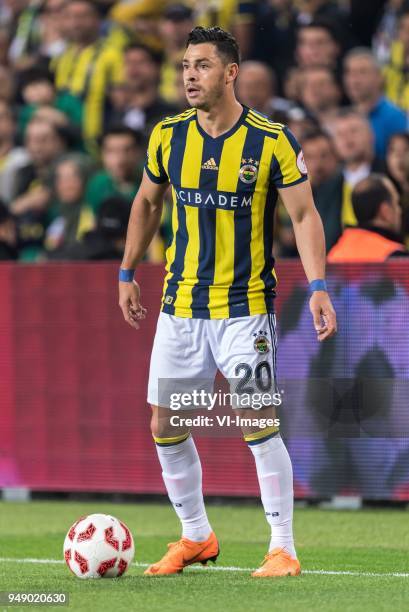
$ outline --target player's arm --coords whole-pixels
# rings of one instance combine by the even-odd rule
[[[125,320],[134,328],[139,329],[138,321],[145,318],[146,310],[140,303],[140,287],[133,279],[133,273],[136,267],[142,259],[160,225],[164,194],[170,182],[162,162],[162,122],[158,122],[152,131],[149,141],[146,162],[142,181],[132,206],[128,227],[125,249],[120,273],[119,288],[119,304]]]
[[[149,178],[145,170],[141,184],[132,206],[128,226],[126,242],[121,268],[127,270],[134,270],[142,259],[160,225],[164,194],[168,186],[168,182],[156,183]],[[125,319],[133,328],[138,329],[138,320],[145,319],[146,309],[140,304],[140,288],[136,282],[119,282],[119,304]]]
[[[325,263],[326,257],[324,232],[322,222],[314,203],[310,184],[308,180],[279,190],[280,196],[292,222],[297,246],[304,269],[309,282],[318,279],[325,279]],[[314,291],[310,300],[310,307],[319,341],[323,340],[335,334],[337,329],[336,315],[327,291]]]
[[[125,269],[135,269],[146,253],[147,249],[160,225],[163,206],[164,195],[168,186],[167,182],[158,184],[151,181],[144,170],[142,182],[133,203],[128,224],[126,243],[121,267]]]

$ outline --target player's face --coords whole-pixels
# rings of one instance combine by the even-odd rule
[[[184,85],[187,99],[190,105],[199,109],[210,110],[214,105],[224,94],[228,80],[229,66],[224,64],[215,46],[210,43],[202,43],[204,44],[189,45],[185,53],[182,64]]]

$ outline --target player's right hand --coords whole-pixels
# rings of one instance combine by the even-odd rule
[[[132,283],[119,281],[119,305],[122,311],[125,320],[132,328],[139,329],[138,321],[146,318],[147,309],[142,306],[140,302],[140,288],[135,279]]]

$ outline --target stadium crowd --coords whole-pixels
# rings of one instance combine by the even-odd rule
[[[180,65],[188,32],[196,25],[218,25],[232,31],[240,44],[243,59],[236,87],[238,100],[278,122],[287,123],[302,145],[315,198],[324,226],[330,262],[364,257],[378,262],[392,255],[405,255],[409,240],[409,0],[200,0],[181,3],[168,0],[5,0],[0,6],[0,260],[39,261],[65,259],[119,259],[122,255],[130,207],[142,176],[147,140],[154,123],[187,107]],[[284,207],[277,205],[276,256],[297,257],[293,231]],[[146,256],[150,261],[161,262],[171,237],[171,198],[166,199],[161,227]]]

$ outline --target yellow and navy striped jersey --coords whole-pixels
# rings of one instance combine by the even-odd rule
[[[273,312],[276,278],[272,253],[273,221],[278,189],[295,185],[307,179],[301,148],[293,135],[285,126],[272,122],[259,113],[244,107],[240,119],[232,129],[216,138],[209,136],[198,123],[196,109],[192,108],[174,117],[167,118],[156,125],[151,135],[145,169],[151,180],[156,183],[171,182],[174,203],[172,216],[173,240],[166,253],[167,264],[162,301],[162,311],[176,316],[194,318],[228,318]]]
[[[92,149],[103,130],[104,116],[107,94],[111,85],[124,83],[123,54],[121,48],[110,45],[103,38],[83,49],[78,49],[76,45],[71,45],[51,63],[54,71],[56,89],[60,92],[68,93],[83,101],[83,122],[82,131],[85,142]]]

